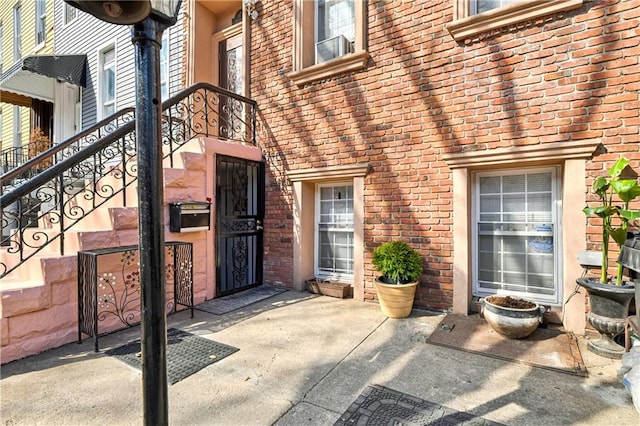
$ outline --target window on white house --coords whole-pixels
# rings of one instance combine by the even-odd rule
[[[474,294],[481,296],[496,294],[512,294],[551,304],[559,304],[559,260],[558,241],[559,193],[555,167],[522,171],[484,172],[476,174],[474,205],[475,218],[474,267]]]
[[[354,217],[353,212],[354,204],[352,183],[333,183],[331,184],[317,184],[316,195],[316,225],[315,276],[321,278],[348,281],[353,281],[354,255]]]
[[[77,10],[75,7],[65,3],[64,8],[64,24],[66,25],[73,21],[76,18],[77,14]]]
[[[504,6],[513,3],[520,0],[469,0],[470,15],[472,15],[484,12]]]
[[[22,56],[21,51],[21,33],[22,35],[21,26],[21,5],[17,4],[13,10],[13,37],[14,35],[13,44],[13,49],[14,61],[20,60]]]
[[[355,38],[355,11],[354,0],[316,0],[316,63],[324,62],[344,55],[353,52],[353,45]]]
[[[116,104],[115,100],[116,88],[116,74],[115,51],[115,47],[111,47],[102,51],[100,55],[100,96],[101,106],[100,110],[101,114],[100,119],[105,118],[116,112]]]
[[[36,0],[35,7],[35,12],[36,42],[36,46],[44,43],[46,36],[46,7],[45,0]]]
[[[168,31],[166,31],[162,38],[162,46],[160,52],[160,74],[161,96],[162,101],[166,100],[169,96],[169,42]]]

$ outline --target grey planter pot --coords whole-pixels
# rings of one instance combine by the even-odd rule
[[[595,328],[601,335],[600,339],[588,341],[588,349],[592,352],[608,358],[620,359],[624,353],[624,348],[615,342],[614,338],[624,332],[626,320],[628,316],[630,302],[634,298],[635,288],[633,284],[619,286],[601,283],[596,280],[587,278],[580,278],[576,280],[577,284],[586,289],[588,293],[591,310],[586,315],[587,322]]]

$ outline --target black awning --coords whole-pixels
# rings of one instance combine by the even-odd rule
[[[87,55],[35,55],[29,56],[23,59],[22,69],[28,71],[53,78],[59,81],[64,81],[79,86],[86,87],[86,71]]]

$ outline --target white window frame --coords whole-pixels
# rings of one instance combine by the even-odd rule
[[[46,41],[46,5],[45,0],[35,0],[35,40],[36,50],[43,46]]]
[[[348,186],[352,188],[352,197],[353,197],[354,185],[353,181],[347,181],[337,181],[317,183],[315,191],[315,211],[314,228],[315,232],[314,239],[314,274],[316,278],[345,282],[353,282],[355,265],[354,259],[355,255],[354,207],[355,200],[352,198],[351,215],[351,227],[346,229],[335,229],[338,231],[347,232],[351,232],[352,241],[351,254],[352,270],[350,274],[337,272],[331,273],[320,270],[319,260],[320,252],[319,248],[320,242],[320,231],[319,227],[320,219],[321,188],[333,188],[339,186]],[[332,229],[328,229],[330,232]]]
[[[116,44],[112,43],[101,48],[98,55],[99,59],[98,64],[98,106],[98,121],[107,117],[117,111],[117,51]],[[113,68],[114,78],[114,95],[112,100],[107,100],[106,73],[105,71],[111,67]],[[113,52],[113,61],[105,62],[106,53]],[[104,113],[108,106],[112,106],[113,112],[110,114]]]
[[[14,61],[19,61],[22,57],[22,52],[21,39],[22,27],[21,23],[22,17],[22,13],[21,4],[17,3],[14,7],[13,12],[13,49]]]
[[[472,289],[474,296],[484,297],[497,294],[523,297],[547,305],[560,306],[562,298],[562,227],[559,219],[562,215],[561,196],[561,171],[559,167],[551,166],[549,167],[536,167],[520,169],[507,169],[491,171],[482,171],[474,173],[473,182],[472,213]],[[503,289],[492,291],[486,289],[480,289],[478,281],[479,273],[478,231],[479,213],[479,181],[481,176],[502,176],[522,174],[543,173],[550,172],[552,177],[552,215],[554,254],[554,295],[547,295],[513,291]]]
[[[169,75],[170,71],[170,48],[169,29],[163,33],[160,55],[160,80],[161,96],[161,100],[164,101],[169,98],[170,89],[169,85],[170,83],[170,79]],[[165,60],[163,60],[163,51],[164,55]]]
[[[64,25],[67,25],[73,22],[77,17],[78,13],[78,9],[65,2],[64,7]]]

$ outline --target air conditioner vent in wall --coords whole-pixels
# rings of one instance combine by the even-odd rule
[[[352,44],[344,35],[340,35],[316,43],[316,63],[321,63],[341,56],[353,52]]]

